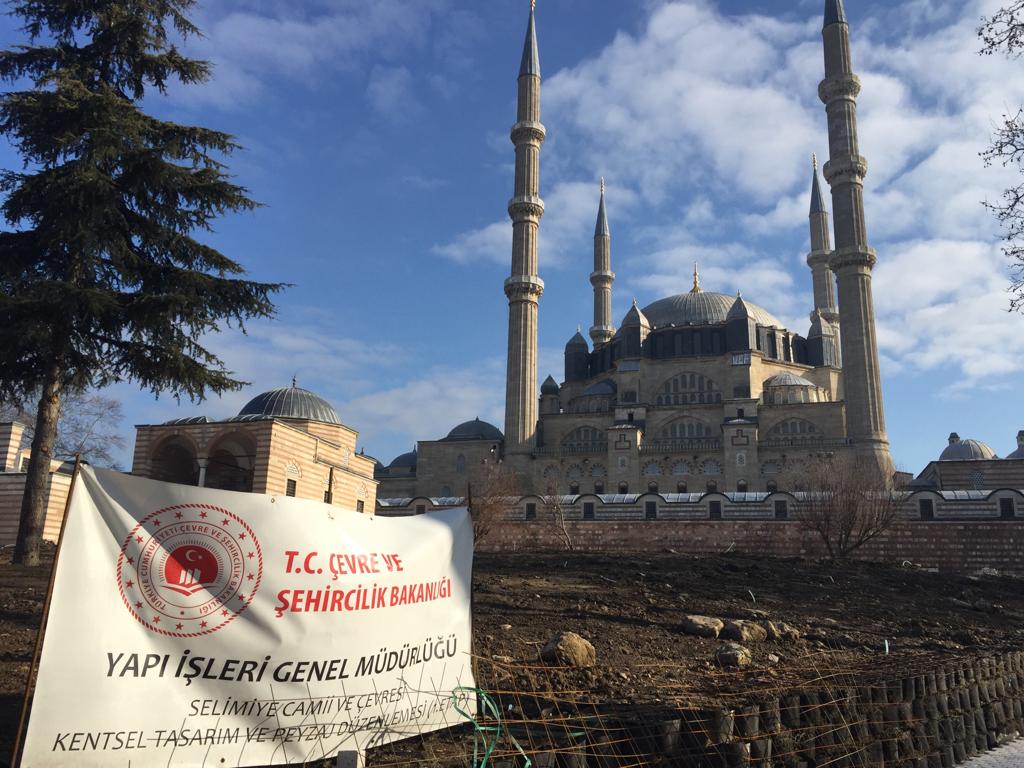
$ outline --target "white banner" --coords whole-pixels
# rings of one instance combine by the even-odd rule
[[[466,722],[454,707],[475,714],[475,699],[459,689],[474,687],[470,663],[472,528],[465,509],[397,519],[377,518],[308,501],[174,485],[83,467],[70,505],[22,766],[243,766],[293,764],[353,751]]]

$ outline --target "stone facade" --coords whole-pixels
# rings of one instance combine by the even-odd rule
[[[640,307],[634,304],[616,330],[609,316],[613,283],[611,233],[603,180],[595,229],[593,271],[588,275],[595,307],[589,342],[579,330],[566,346],[563,382],[549,375],[537,398],[537,302],[544,287],[539,277],[537,238],[543,207],[539,187],[540,147],[546,133],[540,122],[540,73],[534,15],[531,11],[518,84],[518,113],[512,136],[516,154],[514,195],[508,207],[513,223],[511,274],[505,285],[510,307],[505,432],[496,450],[451,446],[448,441],[428,440],[378,472],[384,498],[462,495],[462,487],[486,481],[498,462],[523,491],[550,494],[721,491],[745,492],[774,490],[781,476],[810,458],[843,454],[867,456],[885,473],[892,473],[885,430],[870,274],[876,257],[867,243],[863,201],[864,162],[857,145],[856,99],[860,86],[851,64],[848,26],[843,12],[827,16],[824,31],[825,78],[818,90],[827,110],[830,158],[823,170],[832,192],[836,249],[815,163],[811,187],[809,277],[815,291],[807,336],[788,329],[769,312],[745,298],[704,290],[695,266],[693,290]],[[472,470],[458,471],[460,456],[472,465]]]
[[[246,409],[237,417],[219,421],[198,417],[175,420],[166,424],[137,426],[132,474],[170,482],[248,492],[295,496],[372,514],[376,505],[377,482],[372,478],[376,461],[355,451],[358,433],[338,421],[332,409],[320,418],[308,418],[301,410],[271,409],[263,413],[246,413]],[[296,388],[295,392],[319,400],[316,396]]]

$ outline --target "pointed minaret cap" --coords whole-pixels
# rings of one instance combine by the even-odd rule
[[[602,176],[600,186],[600,197],[599,208],[595,230],[595,237],[605,236],[610,238],[610,230],[607,217],[605,201],[605,182]]]
[[[823,213],[827,213],[827,211],[819,182],[817,168],[818,168],[816,155],[812,155],[812,161],[813,169],[810,208],[810,215]]]
[[[694,294],[704,292],[700,285],[700,281],[698,265],[696,261],[694,264],[693,281],[693,286],[690,292]]]
[[[576,346],[582,346],[589,349],[589,345],[586,339],[582,335],[580,327],[578,325],[577,331],[569,341],[566,346],[567,349]]]
[[[535,0],[531,0],[531,7],[526,38],[525,40],[519,76],[533,75],[540,77],[541,75],[537,42],[536,33],[534,9],[535,5]]]
[[[834,24],[839,23],[846,24],[847,22],[843,0],[826,0],[824,15],[824,28]]]
[[[955,432],[950,433],[948,441],[950,445],[952,445],[960,442],[960,436]]]
[[[749,312],[740,292],[737,292],[736,298],[727,315],[727,321],[732,320],[747,319],[749,316]]]
[[[621,328],[634,327],[638,326],[650,328],[650,322],[639,307],[635,298],[630,309],[625,316],[621,324]]]
[[[559,391],[559,386],[555,379],[550,374],[541,385],[541,395],[558,395]]]

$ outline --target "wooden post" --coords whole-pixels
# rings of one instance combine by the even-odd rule
[[[20,765],[20,751],[29,713],[29,707],[33,678],[37,670],[52,598],[59,559],[61,553],[67,521],[73,495],[79,475],[81,463],[81,454],[76,454],[74,467],[66,501],[53,563],[42,613],[41,621],[36,640],[33,657],[26,680],[24,696],[10,763],[12,767]],[[50,488],[52,493],[52,478],[51,477]]]

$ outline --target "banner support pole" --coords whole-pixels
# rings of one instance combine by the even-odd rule
[[[11,767],[20,766],[20,753],[24,734],[29,714],[29,704],[33,677],[37,671],[54,588],[59,559],[64,540],[66,525],[73,495],[80,472],[81,453],[75,455],[75,462],[69,487],[53,562],[31,664],[27,675],[21,711],[10,762]],[[52,491],[52,478],[50,487]]]

